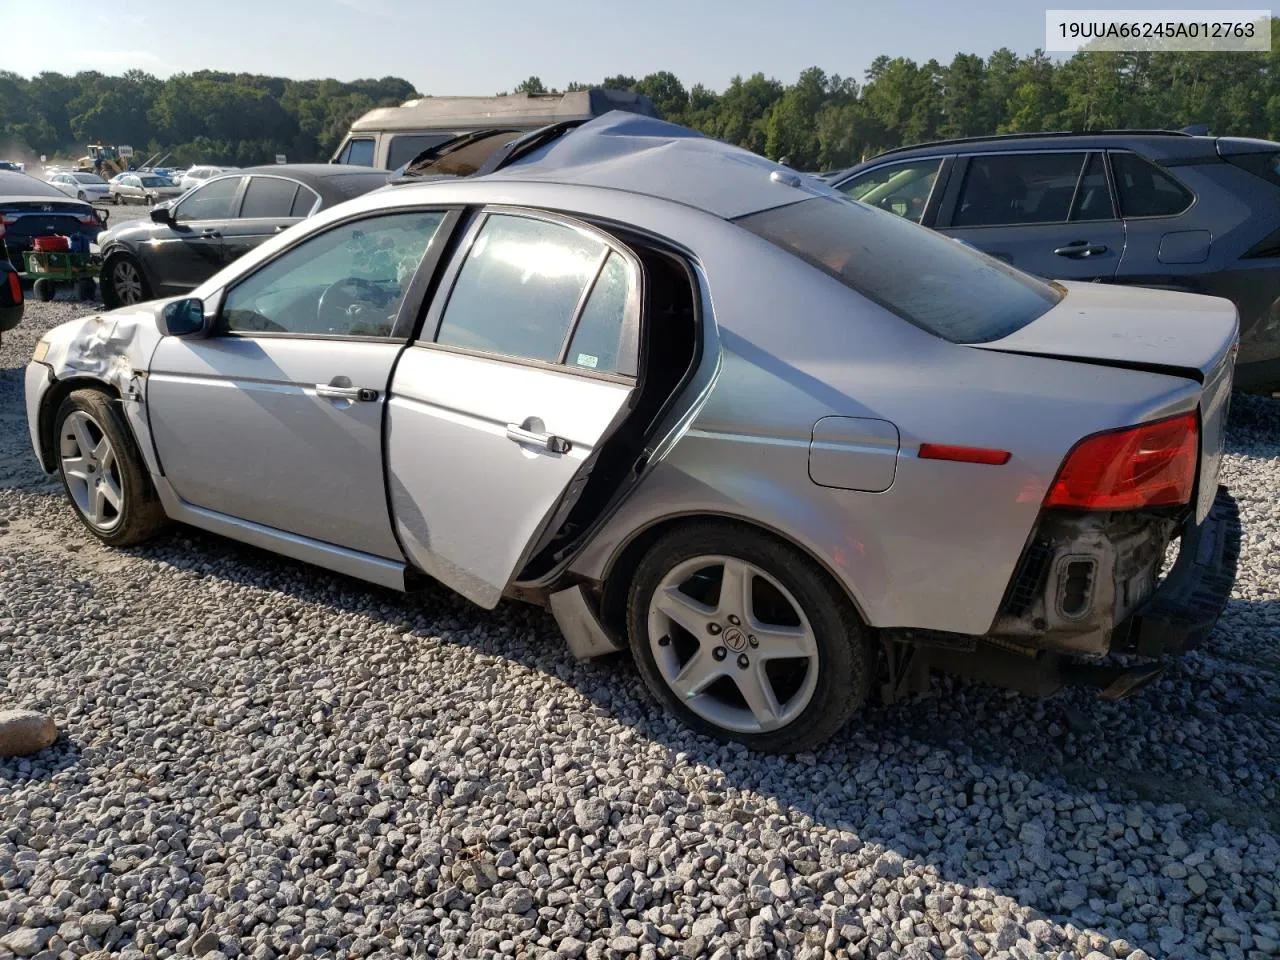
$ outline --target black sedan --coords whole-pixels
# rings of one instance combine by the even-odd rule
[[[32,250],[36,236],[66,235],[86,251],[105,229],[105,212],[96,211],[90,203],[69,197],[50,184],[22,173],[0,170],[0,259],[8,259],[19,271],[23,269],[23,253]]]
[[[125,223],[107,232],[99,240],[103,261],[100,279],[103,298],[108,308],[186,293],[257,245],[315,213],[385,185],[390,174],[385,170],[347,165],[297,164],[264,166],[238,170],[209,179],[180,198],[154,207],[149,220]]]

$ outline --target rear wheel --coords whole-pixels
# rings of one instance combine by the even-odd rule
[[[105,394],[95,389],[73,391],[62,403],[56,415],[58,466],[67,496],[81,521],[99,539],[112,546],[128,546],[150,539],[166,525],[166,519],[142,460],[122,415]]]
[[[828,575],[801,552],[757,530],[728,523],[706,522],[676,530],[657,540],[637,568],[628,599],[628,629],[631,647],[644,680],[654,694],[691,727],[723,740],[734,740],[765,752],[793,752],[808,749],[831,737],[867,699],[874,666],[874,650],[854,608]]]
[[[33,290],[38,300],[44,302],[48,302],[55,298],[56,290],[56,285],[54,281],[46,279],[39,279],[34,282]]]

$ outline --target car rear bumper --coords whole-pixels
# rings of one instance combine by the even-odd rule
[[[1173,567],[1152,596],[1113,631],[1112,652],[1131,653],[1146,657],[1180,654],[1201,644],[1208,637],[1226,606],[1235,582],[1241,539],[1238,506],[1225,486],[1219,486],[1213,505],[1207,517],[1198,525],[1189,522],[1183,532],[1178,556]]]

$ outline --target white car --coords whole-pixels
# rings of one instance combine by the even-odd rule
[[[48,175],[48,182],[67,195],[89,202],[108,200],[110,190],[108,182],[96,174],[63,171]]]
[[[128,172],[113,179],[109,185],[111,201],[116,204],[135,202],[150,205],[181,196],[185,191],[180,187],[173,185],[168,178],[148,173]]]
[[[209,166],[193,166],[184,173],[179,182],[184,191],[199,185],[215,176],[238,169],[234,167]]]

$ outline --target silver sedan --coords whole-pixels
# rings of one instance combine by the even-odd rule
[[[430,162],[387,187],[318,214],[235,261],[184,298],[139,305],[59,326],[41,339],[25,377],[33,448],[89,531],[110,545],[140,544],[179,521],[398,590],[426,573],[488,609],[505,597],[547,605],[580,658],[629,649],[654,695],[695,729],[770,752],[806,749],[833,735],[870,696],[891,700],[913,691],[936,668],[1042,693],[1076,681],[1120,697],[1155,675],[1154,658],[1196,644],[1214,624],[1233,580],[1232,503],[1216,482],[1238,333],[1234,306],[1222,300],[1166,292],[1044,282],[762,158],[650,118],[616,114],[495,142],[462,176],[433,177]],[[1160,579],[1167,545],[1181,537],[1179,561]],[[1111,651],[1139,655],[1121,668],[1100,659]]]
[[[169,178],[147,173],[126,173],[113,178],[109,185],[110,199],[113,204],[136,203],[151,205],[180,196],[186,191],[174,184]]]

